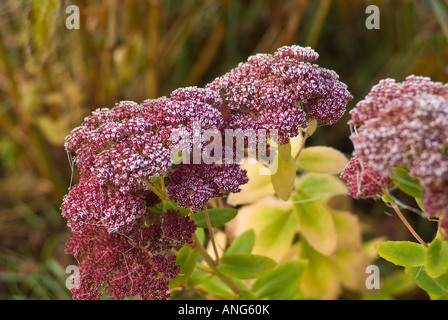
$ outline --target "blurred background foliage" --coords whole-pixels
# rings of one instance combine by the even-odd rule
[[[295,0],[287,1],[265,0],[106,0],[102,1],[70,0],[1,0],[0,5],[0,299],[70,299],[71,295],[65,287],[65,267],[76,262],[63,251],[69,233],[58,207],[71,182],[76,184],[76,177],[63,146],[65,136],[97,107],[112,107],[120,100],[140,101],[169,94],[176,88],[190,85],[203,86],[256,53],[273,53],[279,46],[295,44],[313,47],[320,55],[317,64],[335,70],[354,96],[347,109],[354,107],[380,79],[390,77],[401,81],[409,74],[428,76],[437,81],[448,82],[448,2],[444,0],[390,0],[376,1],[346,0]],[[397,218],[385,214],[385,206],[368,201],[357,201],[352,205],[362,221],[364,241],[378,237],[403,240],[410,237]],[[337,125],[322,127],[307,143],[331,146],[347,154],[351,153],[347,113]],[[402,278],[392,275],[383,282],[395,292],[389,298],[425,297],[414,291]],[[380,7],[380,30],[369,30],[365,27],[366,7],[372,3]],[[77,4],[80,12],[80,29],[66,29],[66,6]],[[423,237],[431,237],[434,227],[431,223],[409,217]]]

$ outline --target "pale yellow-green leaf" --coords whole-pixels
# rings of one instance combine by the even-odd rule
[[[291,146],[289,143],[286,145],[279,145],[279,153],[276,157],[272,166],[276,167],[275,173],[271,175],[271,179],[275,192],[280,199],[286,201],[288,200],[293,190],[296,176],[296,170],[295,166],[294,159],[291,155]],[[286,156],[289,154],[289,157]]]
[[[313,299],[322,299],[326,300],[337,299],[341,292],[341,286],[336,269],[330,257],[325,256],[314,250],[305,240],[301,240],[300,254],[300,258],[308,261],[308,264],[303,273],[301,279],[301,284],[300,288],[305,297]]]
[[[247,170],[247,175],[249,180],[247,184],[241,186],[241,191],[237,193],[230,193],[227,199],[227,203],[233,206],[252,203],[267,196],[272,195],[275,193],[274,189],[272,185],[270,175],[260,175],[260,170],[267,169],[259,161],[254,164],[250,164],[249,160],[245,159],[245,162],[241,166],[241,168]]]
[[[48,54],[53,47],[54,49],[54,42],[52,38],[56,28],[60,4],[61,2],[57,0],[33,0],[30,2],[29,11],[27,17],[27,23],[24,24],[25,28],[27,43],[27,50],[29,54],[27,62],[27,67],[31,70],[41,66],[42,61]]]
[[[330,209],[333,219],[335,226],[338,239],[338,249],[347,250],[357,250],[361,249],[362,243],[362,235],[359,220],[357,216],[348,211],[334,210]]]
[[[297,153],[301,147],[301,146],[303,142],[303,137],[301,133],[300,134],[295,137],[294,137],[290,139],[291,149],[291,155],[294,157]]]
[[[295,188],[298,191],[305,193],[311,197],[316,199],[324,203],[333,196],[347,194],[347,187],[345,182],[341,179],[333,175],[327,174],[317,173],[313,173],[309,172],[309,173],[304,174],[301,178],[296,181]]]
[[[317,129],[317,125],[318,123],[316,119],[310,119],[309,122],[309,124],[306,131],[309,136],[312,136],[316,129]]]
[[[254,204],[243,206],[236,217],[226,225],[226,230],[235,237],[252,228],[255,233],[255,244],[252,253],[261,255],[265,255],[270,257],[277,261],[282,260],[288,253],[292,244],[296,231],[296,226],[295,219],[291,205],[283,202],[273,197],[267,197]]]
[[[375,248],[375,245],[383,242],[387,240],[387,238],[383,236],[381,236],[365,241],[362,245],[362,249],[367,255],[369,259],[374,260],[378,258],[379,256]]]
[[[278,153],[280,157],[283,161],[288,161],[291,157],[291,143],[289,142],[285,144],[283,144],[278,146]]]
[[[312,199],[306,194],[298,190],[292,197],[293,203],[298,225],[299,231],[306,239],[313,248],[320,253],[327,256],[331,255],[336,251],[338,240],[335,226],[332,215],[326,206],[317,201]]]
[[[339,250],[332,258],[333,263],[339,278],[343,286],[353,291],[361,291],[365,289],[366,271],[367,266],[370,264],[367,254],[361,251],[347,251]]]
[[[337,174],[343,171],[345,167],[348,162],[348,158],[341,152],[331,147],[323,146],[315,146],[303,149],[299,156],[297,163],[297,168],[300,169],[312,172],[322,173]]]

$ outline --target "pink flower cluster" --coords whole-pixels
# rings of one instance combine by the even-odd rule
[[[369,167],[368,163],[364,162],[357,157],[352,157],[341,174],[341,178],[347,180],[347,185],[349,192],[355,199],[370,198],[376,198],[384,193],[388,188],[390,181],[389,177],[381,175],[374,171]]]
[[[140,104],[128,101],[121,102],[111,109],[98,109],[67,137],[65,146],[68,152],[76,152],[75,163],[80,171],[80,180],[63,199],[61,210],[73,232],[66,250],[80,259],[81,288],[72,290],[75,298],[98,298],[104,287],[115,299],[137,294],[142,298],[167,298],[169,278],[175,277],[178,269],[169,253],[170,248],[190,243],[196,224],[188,217],[181,217],[177,211],[155,214],[148,211],[161,200],[150,188],[163,177],[167,191],[167,197],[178,202],[180,206],[197,212],[213,197],[240,191],[239,186],[247,182],[246,172],[238,167],[213,164],[188,164],[174,165],[171,159],[171,148],[177,143],[172,132],[181,131],[193,135],[202,133],[194,132],[197,123],[202,131],[222,127],[222,116],[217,107],[222,103],[219,95],[211,90],[192,87],[175,90],[169,98],[164,97],[153,100],[147,100]],[[198,190],[207,190],[203,194]]]
[[[207,143],[204,133],[208,130],[215,130],[225,135],[225,129],[253,129],[278,130],[280,143],[284,143],[308,125],[308,119],[313,118],[330,125],[340,119],[346,104],[352,97],[335,72],[311,64],[319,57],[312,49],[293,46],[280,48],[274,55],[257,55],[204,88],[190,87],[176,90],[169,96],[140,102],[122,101],[110,109],[98,109],[85,119],[82,125],[74,129],[66,139],[66,151],[75,153],[75,163],[80,172],[78,184],[70,188],[61,205],[62,213],[73,233],[67,244],[67,252],[73,254],[80,263],[80,287],[71,289],[76,299],[99,299],[105,290],[118,299],[137,294],[144,299],[165,299],[169,297],[168,283],[180,271],[171,252],[171,248],[191,243],[195,225],[191,218],[180,215],[181,207],[196,213],[213,198],[240,191],[240,186],[248,182],[245,171],[236,163],[206,162],[202,159],[179,164],[173,161],[173,153],[190,159],[195,149],[206,149]],[[173,201],[179,206],[178,210],[160,211],[160,201]],[[230,151],[223,140],[222,149],[234,156],[238,153],[236,146]],[[191,140],[184,140],[183,136],[190,136]]]
[[[438,217],[443,220],[448,218],[448,90],[448,84],[432,81],[427,77],[408,76],[404,82],[398,83],[390,79],[384,80],[372,88],[371,92],[350,112],[351,116],[350,125],[354,127],[354,131],[350,138],[354,145],[354,158],[343,173],[342,177],[347,179],[350,191],[353,196],[376,197],[381,194],[381,189],[388,186],[388,179],[393,173],[392,169],[396,167],[404,167],[411,176],[418,179],[423,189],[423,206],[428,217]],[[369,180],[357,178],[360,174],[369,176]],[[379,188],[372,187],[375,183]]]
[[[115,232],[111,233],[104,227],[99,227],[92,225],[87,225],[80,231],[73,232],[66,246],[66,251],[80,261],[79,272],[80,282],[78,286],[72,286],[73,299],[99,299],[102,295],[102,289],[107,290],[111,298],[122,299],[129,296],[139,295],[143,299],[169,299],[168,287],[170,279],[174,278],[180,270],[180,266],[176,265],[174,255],[166,255],[166,251],[174,246],[192,242],[191,235],[195,229],[194,223],[187,217],[180,217],[178,211],[169,210],[161,216],[155,213],[148,213],[136,219],[130,232],[124,234]]]
[[[220,93],[224,103],[224,119],[226,128],[244,128],[272,130],[277,130],[280,144],[288,143],[289,139],[298,135],[300,128],[307,128],[309,119],[313,118],[324,124],[332,124],[338,121],[345,111],[346,103],[353,98],[345,84],[339,81],[339,77],[334,71],[322,68],[313,63],[319,55],[309,47],[305,48],[298,46],[285,46],[277,50],[274,55],[264,54],[258,54],[250,57],[247,62],[241,63],[225,75],[214,80],[207,87]]]

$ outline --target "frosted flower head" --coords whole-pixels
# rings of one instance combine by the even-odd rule
[[[448,215],[448,207],[444,199],[448,198],[447,188],[448,184],[448,142],[447,138],[448,118],[448,84],[433,81],[425,77],[408,76],[404,82],[398,83],[391,79],[384,80],[374,87],[364,100],[360,101],[350,113],[352,117],[349,123],[355,129],[350,137],[354,146],[354,156],[371,168],[377,175],[388,177],[392,175],[394,167],[405,168],[411,176],[418,179],[423,189],[423,203],[424,211],[427,217],[437,217],[445,222]]]
[[[344,170],[341,174],[341,178],[347,181],[348,190],[351,196],[356,199],[368,199],[366,198],[376,199],[382,196],[389,187],[390,179],[386,176],[381,175],[372,170],[367,163],[363,163],[359,158],[353,157],[346,166]]]
[[[142,115],[142,107],[135,102],[125,101],[118,103],[113,109],[99,109],[93,112],[91,116],[87,117],[81,126],[74,129],[66,139],[65,147],[68,152],[76,152],[75,161],[82,177],[87,179],[94,175],[102,184],[111,183],[118,187],[124,192],[137,189],[146,189],[144,181],[149,181],[154,178],[162,176],[171,166],[171,155],[168,149],[164,147],[163,140],[156,132],[156,127],[154,123]]]
[[[220,93],[225,107],[224,118],[225,126],[232,129],[245,128],[272,130],[277,130],[279,134],[279,144],[287,143],[291,137],[297,136],[301,128],[306,128],[308,124],[308,119],[313,118],[324,124],[332,124],[338,121],[345,111],[345,106],[352,97],[344,83],[340,82],[337,74],[312,63],[319,56],[310,48],[305,48],[298,46],[286,46],[278,49],[274,55],[260,54],[249,57],[246,63],[241,63],[235,68],[223,76],[214,80],[207,87]]]
[[[165,97],[153,100],[147,100],[142,103],[142,107],[145,115],[158,130],[158,135],[165,141],[168,148],[176,146],[183,134],[188,134],[191,138],[195,135],[202,137],[205,130],[219,128],[223,124],[222,115],[219,109],[222,102],[218,94],[212,90],[194,87],[187,87],[178,89],[172,92],[169,99]],[[203,146],[204,141],[197,141],[199,149]],[[192,144],[188,147],[191,151]]]
[[[199,165],[191,164],[181,164],[176,170],[168,175],[167,190],[169,197],[175,201],[183,208],[189,208],[194,212],[202,210],[204,205],[206,205],[211,198],[217,197],[221,197],[230,192],[240,192],[240,186],[248,182],[246,171],[242,169],[236,164],[221,165],[211,164],[203,164]]]
[[[70,189],[68,194],[64,196],[61,208],[63,217],[67,219],[68,225],[73,231],[80,232],[88,225],[100,227],[104,227],[109,233],[118,232],[126,232],[133,228],[134,222],[137,217],[144,215],[147,207],[153,206],[160,201],[151,191],[129,192],[122,192],[118,187],[111,185],[108,186],[102,185],[95,179],[81,180],[77,185]]]
[[[350,111],[351,118],[348,125],[354,126],[358,126],[370,119],[377,118],[380,111],[388,105],[392,101],[396,99],[411,99],[416,96],[424,94],[442,95],[446,95],[448,89],[447,85],[439,82],[433,82],[430,78],[412,75],[406,78],[406,80],[400,83],[395,81],[394,79],[384,79],[374,86],[372,88],[368,95],[361,101],[357,103],[356,107]]]

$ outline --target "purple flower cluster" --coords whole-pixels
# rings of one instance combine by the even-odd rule
[[[223,100],[224,120],[226,128],[236,129],[240,128],[263,129],[269,132],[273,129],[277,131],[280,144],[288,143],[289,139],[298,135],[300,128],[307,128],[309,119],[313,118],[324,124],[332,124],[338,121],[345,111],[346,103],[353,98],[345,84],[339,81],[339,77],[334,71],[322,68],[312,63],[318,58],[318,54],[309,47],[305,48],[295,45],[279,48],[273,55],[265,54],[258,54],[250,57],[247,62],[241,63],[235,68],[223,76],[216,79],[211,83],[207,87],[220,93]]]
[[[347,180],[347,184],[349,192],[355,199],[370,198],[375,199],[384,194],[384,190],[387,190],[389,186],[390,180],[388,176],[382,176],[371,169],[368,164],[356,157],[352,157],[341,174],[341,178]]]
[[[87,225],[80,231],[73,232],[66,246],[66,251],[80,261],[79,270],[79,284],[73,283],[72,291],[74,299],[99,299],[102,295],[102,289],[107,290],[111,298],[122,299],[128,296],[138,295],[143,299],[169,299],[168,287],[170,279],[174,278],[180,270],[180,266],[175,264],[175,255],[168,256],[164,253],[175,245],[181,245],[192,242],[191,235],[195,229],[194,223],[187,217],[180,217],[178,211],[170,210],[162,215],[150,213],[136,219],[131,231],[126,234],[115,232],[111,233],[105,228],[92,225]]]
[[[194,165],[189,165],[181,164],[177,170],[169,174],[169,179],[170,183],[167,188],[169,196],[182,207],[190,207],[194,212],[202,210],[203,206],[207,204],[210,199],[216,197],[221,197],[230,192],[240,192],[240,185],[247,183],[248,181],[245,171],[241,170],[237,164],[224,164],[220,166],[213,164],[204,164],[200,166]]]
[[[358,162],[368,166],[373,173],[371,175],[378,185],[384,185],[385,179],[393,174],[393,167],[404,167],[411,176],[418,179],[423,188],[423,204],[427,217],[438,217],[443,220],[448,218],[448,96],[448,84],[432,81],[427,77],[408,76],[404,82],[398,83],[390,79],[384,80],[372,88],[371,92],[350,112],[351,116],[350,125],[354,126],[354,131],[350,138],[354,145],[354,156]],[[364,194],[369,197],[375,196],[365,188],[370,189],[369,184],[365,185],[361,183],[358,189],[350,188],[352,195]],[[350,183],[356,180],[356,176],[359,171],[354,171],[350,163],[342,175]]]
[[[179,132],[202,137],[205,130],[221,128],[222,117],[218,108],[221,103],[219,95],[211,90],[192,87],[175,90],[169,99],[165,97],[145,101],[141,104],[128,101],[118,103],[113,109],[98,109],[67,137],[65,146],[68,152],[76,152],[75,163],[80,171],[80,180],[63,199],[61,210],[73,232],[66,249],[80,260],[81,287],[73,290],[74,298],[98,298],[104,288],[115,298],[138,294],[143,298],[167,298],[169,279],[175,276],[178,269],[169,253],[170,248],[190,243],[196,224],[188,217],[180,217],[177,211],[155,214],[150,211],[160,200],[175,199],[182,207],[197,211],[213,197],[222,196],[227,192],[238,192],[240,185],[247,182],[246,172],[238,167],[199,164],[188,164],[174,165],[171,158],[171,152]],[[166,199],[160,199],[153,188],[158,187],[163,176],[167,191]],[[197,188],[207,189],[207,194],[196,192]],[[191,142],[184,151],[192,151]],[[199,141],[199,148],[204,147],[204,141]],[[185,196],[181,202],[179,196]]]
[[[168,297],[168,282],[180,271],[171,252],[171,248],[191,243],[196,224],[188,217],[180,215],[181,207],[193,212],[201,210],[211,198],[224,196],[230,192],[240,192],[240,186],[248,182],[246,172],[237,163],[209,162],[202,158],[194,159],[195,150],[201,153],[212,143],[205,138],[211,129],[226,137],[226,129],[256,129],[275,130],[279,132],[280,143],[284,143],[299,133],[300,128],[306,128],[311,117],[329,125],[339,120],[351,95],[335,73],[311,63],[319,57],[312,49],[293,46],[280,48],[274,55],[257,55],[205,88],[189,87],[173,91],[169,97],[147,100],[140,103],[129,101],[120,102],[110,109],[98,109],[85,119],[82,125],[74,129],[66,139],[66,151],[75,153],[75,163],[79,171],[79,182],[68,191],[61,206],[62,216],[66,218],[73,234],[67,244],[67,252],[73,254],[80,263],[80,287],[72,289],[75,298],[85,299],[101,297],[103,291],[108,291],[111,296],[120,299],[134,294],[144,299],[164,299]],[[225,150],[225,159],[234,159],[239,152],[236,145],[229,148],[223,140],[217,149]],[[178,204],[178,209],[161,213],[160,201]],[[190,160],[179,164],[172,160],[174,155]]]

